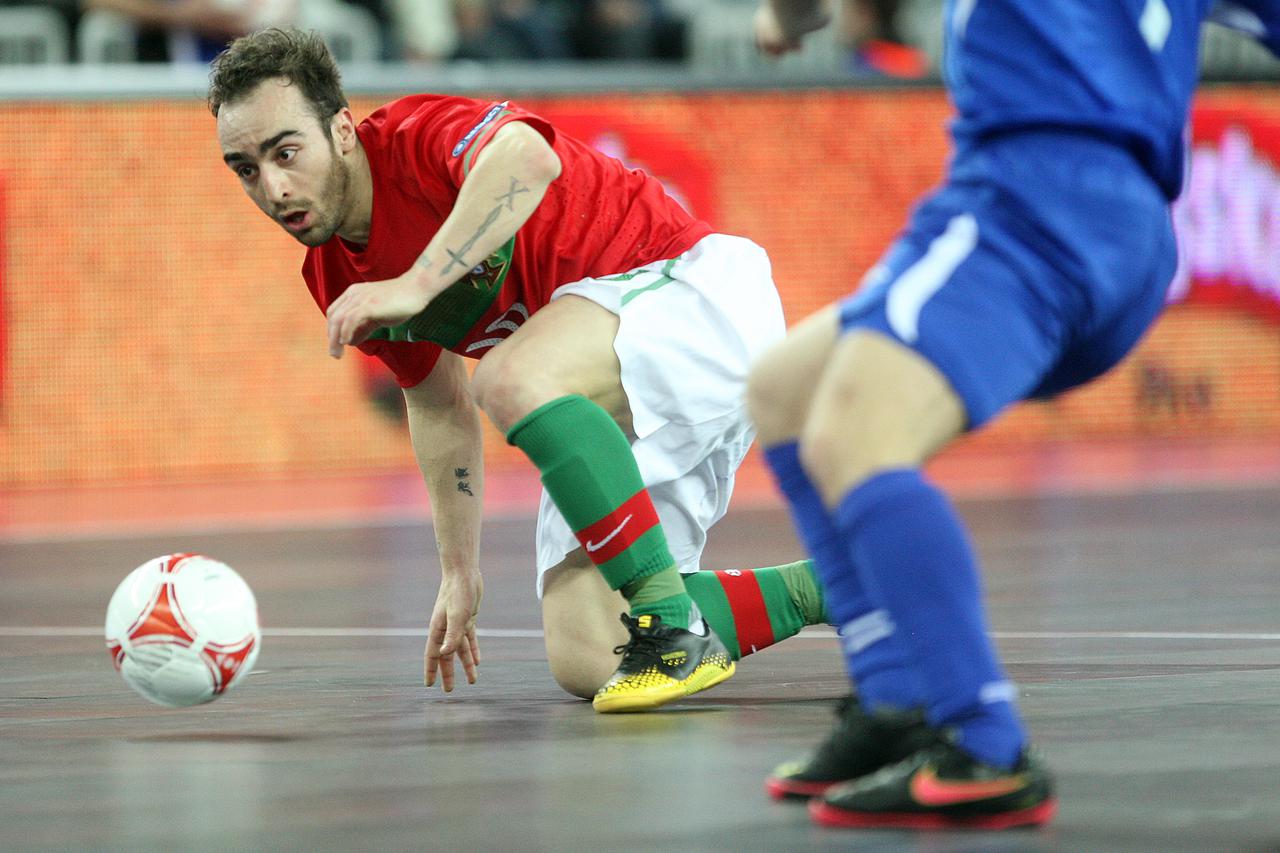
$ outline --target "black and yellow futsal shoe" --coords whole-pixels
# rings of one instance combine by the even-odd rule
[[[1007,770],[982,763],[953,744],[944,741],[924,749],[905,760],[853,781],[829,788],[823,796],[810,801],[809,810],[814,822],[824,826],[861,828],[970,829],[996,830],[1043,825],[1051,820],[1058,809],[1050,775],[1031,754],[1024,751],[1015,766]]]
[[[841,699],[836,709],[837,723],[828,735],[809,756],[779,765],[765,783],[766,792],[775,800],[806,799],[821,795],[833,786],[867,775],[904,759],[936,741],[938,735],[928,727],[921,711],[879,711],[873,714],[864,710],[853,695]]]
[[[725,646],[708,627],[705,636],[664,624],[657,615],[643,615],[634,618],[624,613],[622,619],[632,637],[627,643],[613,650],[623,656],[619,667],[593,698],[593,707],[597,712],[608,713],[650,711],[675,700],[709,688],[731,677],[735,671],[735,664]]]

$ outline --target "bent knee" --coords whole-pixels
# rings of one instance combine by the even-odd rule
[[[539,388],[540,384],[535,372],[527,364],[523,365],[496,349],[478,364],[472,376],[472,389],[476,403],[486,414],[498,429],[505,433],[523,417],[557,394]]]
[[[547,643],[548,663],[552,676],[562,689],[574,696],[586,699],[591,699],[617,668],[619,658],[609,649],[596,648],[588,645],[557,641],[548,634]]]

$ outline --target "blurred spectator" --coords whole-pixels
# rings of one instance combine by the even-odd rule
[[[573,28],[574,55],[583,59],[676,60],[684,59],[684,21],[668,13],[661,0],[581,0],[571,5],[578,10]]]
[[[178,62],[208,62],[232,39],[260,27],[289,25],[296,22],[300,0],[83,0],[83,9],[109,11],[130,19],[142,30],[139,47],[139,57],[144,60],[165,58]],[[159,33],[168,41],[162,56],[157,56],[155,37]]]
[[[391,40],[398,47],[399,58],[409,61],[422,62],[433,62],[446,60],[453,55],[458,46],[459,34],[453,11],[454,0],[386,0],[384,11],[389,24],[388,31]]]
[[[929,61],[926,53],[907,45],[897,29],[896,22],[901,0],[842,0],[840,20],[840,38],[846,52],[845,68],[857,75],[905,78],[920,78],[928,75]]]
[[[454,6],[458,35],[454,58],[476,60],[535,60],[568,58],[568,49],[563,28],[551,5],[533,0],[455,0]]]
[[[42,5],[57,12],[65,18],[70,32],[74,32],[80,13],[80,0],[44,0],[42,4],[37,4],[30,0],[0,0],[0,8],[7,7],[16,7],[38,5]]]

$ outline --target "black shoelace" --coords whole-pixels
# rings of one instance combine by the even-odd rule
[[[665,638],[656,629],[642,634],[636,620],[623,613],[620,619],[630,632],[631,638],[627,643],[617,646],[613,649],[614,654],[623,655],[624,659],[636,657],[643,659],[651,658],[658,659],[664,647]]]

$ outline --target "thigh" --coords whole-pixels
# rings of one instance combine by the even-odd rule
[[[830,306],[804,320],[788,332],[786,338],[763,355],[752,369],[749,381],[748,398],[752,418],[766,447],[798,437],[808,416],[816,385],[814,378],[820,376],[830,360],[836,344],[839,328],[839,312],[837,307]]]
[[[480,403],[499,428],[505,431],[527,413],[552,400],[572,393],[586,397],[604,408],[626,432],[630,432],[630,412],[621,379],[621,367],[613,345],[619,327],[618,316],[586,298],[569,296],[553,301],[532,315],[513,335],[486,355],[477,368],[474,380]]]
[[[695,424],[713,421],[743,408],[750,367],[768,347],[783,338],[786,324],[766,253],[749,240],[713,233],[683,255],[616,276],[574,282],[558,289],[552,299],[581,296],[617,313],[619,326],[613,343],[636,437],[642,439],[669,424]]]
[[[945,377],[931,362],[895,339],[875,331],[859,329],[841,338],[817,383],[809,416],[800,438],[801,458],[828,506],[833,507],[851,489],[880,471],[917,467],[964,429],[967,420],[964,405]]]
[[[983,425],[1007,405],[1028,395],[1059,359],[1081,305],[1077,290],[1040,253],[1021,225],[1011,224],[996,194],[982,188],[948,189],[920,208],[907,231],[872,271],[862,289],[840,304],[841,334],[859,330],[876,332],[917,353],[944,377],[963,404],[967,429]]]
[[[1071,344],[1058,362],[1032,394],[1036,397],[1050,397],[1093,380],[1117,365],[1137,344],[1153,324],[1166,305],[1169,284],[1176,270],[1177,260],[1176,241],[1171,224],[1150,244],[1149,255],[1153,260],[1153,268],[1143,285],[1124,303],[1100,306],[1096,322],[1082,332]]]

